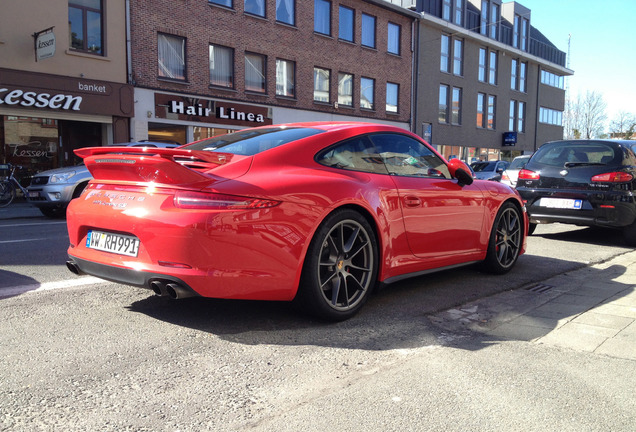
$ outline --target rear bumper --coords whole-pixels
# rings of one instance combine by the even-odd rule
[[[525,201],[530,223],[551,223],[555,222],[588,226],[621,228],[633,224],[636,220],[636,200],[631,192],[590,193],[558,192],[543,193],[521,189],[517,189]],[[582,200],[581,209],[570,209],[550,208],[537,205],[542,197],[578,199]]]

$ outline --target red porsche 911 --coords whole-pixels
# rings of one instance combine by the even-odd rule
[[[479,262],[492,273],[506,273],[525,250],[528,221],[522,201],[516,191],[498,182],[474,181],[467,166],[456,158],[448,162],[418,136],[398,127],[367,123],[300,123],[253,128],[203,140],[176,149],[115,147],[84,148],[77,151],[94,177],[81,196],[70,203],[66,217],[70,239],[68,268],[76,274],[89,274],[116,282],[152,289],[157,295],[178,298],[195,295],[228,299],[295,301],[312,314],[328,320],[345,320],[359,311],[378,282],[386,284],[433,271]]]

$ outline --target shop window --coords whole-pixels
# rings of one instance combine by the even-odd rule
[[[69,33],[69,46],[72,50],[90,53],[100,55],[104,55],[103,39],[103,25],[102,21],[103,11],[102,0],[69,0],[68,7]]]
[[[158,77],[184,81],[186,80],[185,49],[185,38],[177,36],[158,33]]]
[[[148,128],[148,141],[173,143],[175,144],[182,145],[187,143],[186,126],[155,123],[149,123]]]

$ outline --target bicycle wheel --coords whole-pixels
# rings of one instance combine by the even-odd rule
[[[15,196],[15,186],[11,182],[7,181],[2,181],[0,184],[0,207],[4,207],[9,205],[13,200]]]

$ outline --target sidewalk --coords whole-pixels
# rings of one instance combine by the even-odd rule
[[[29,203],[22,200],[14,200],[9,206],[0,208],[0,220],[14,219],[21,218],[27,218],[44,217],[42,213],[36,207]]]
[[[469,330],[487,335],[493,340],[520,340],[606,355],[625,359],[636,360],[636,251],[623,254],[605,262],[562,274],[533,285],[501,293],[463,305],[459,308],[439,312],[429,317],[433,323],[446,330],[455,331]]]

